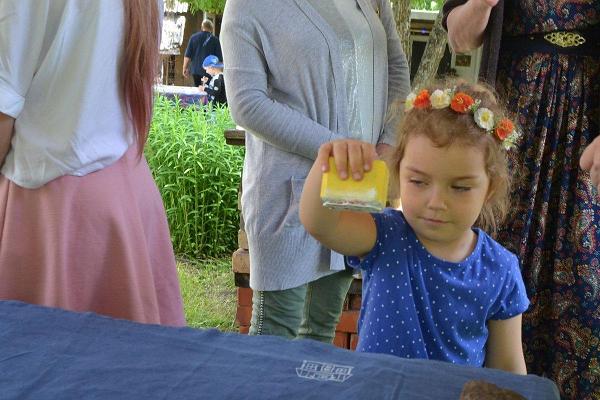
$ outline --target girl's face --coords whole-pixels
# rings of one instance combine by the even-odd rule
[[[476,147],[456,143],[444,148],[436,147],[426,136],[418,135],[408,139],[403,158],[400,163],[400,189],[402,209],[406,219],[413,229],[421,242],[432,252],[436,249],[447,249],[455,245],[459,246],[473,237],[471,228],[477,219],[489,194],[490,181],[485,170],[484,152]]]

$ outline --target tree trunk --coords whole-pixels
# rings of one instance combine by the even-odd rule
[[[394,11],[394,16],[397,28],[405,55],[410,66],[412,47],[410,41],[410,17],[411,7],[410,0],[390,0]]]
[[[439,65],[444,54],[447,42],[447,35],[441,23],[443,14],[441,10],[440,10],[429,36],[423,55],[412,84],[412,88],[418,88],[422,85],[435,78]]]

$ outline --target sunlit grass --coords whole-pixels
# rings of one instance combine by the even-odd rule
[[[185,314],[188,326],[195,328],[216,328],[222,331],[236,331],[235,316],[237,299],[233,273],[231,271],[231,258],[223,258],[189,262],[179,260],[177,264],[181,290],[183,298]]]

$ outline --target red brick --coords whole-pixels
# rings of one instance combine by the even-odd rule
[[[248,334],[249,330],[250,327],[246,325],[241,325],[243,326],[239,326],[239,333],[244,334]]]
[[[249,254],[248,250],[241,249],[237,249],[232,256],[232,268],[233,272],[238,273],[250,273],[250,263]]]
[[[252,299],[253,293],[252,289],[248,288],[237,288],[238,302],[238,306],[252,306]]]
[[[361,300],[362,296],[361,295],[353,294],[354,295],[349,295],[349,309],[352,310],[360,310],[361,304]]]
[[[350,337],[350,348],[351,350],[355,350],[358,342],[358,335],[356,334],[351,334]]]
[[[338,347],[348,349],[349,343],[349,334],[342,332],[336,331],[335,338],[334,336],[333,344]]]
[[[341,316],[338,325],[336,329],[338,331],[352,333],[357,333],[357,324],[359,313],[359,311],[344,311]]]
[[[349,309],[349,296],[347,295],[344,301],[343,305],[342,310],[345,311]]]
[[[239,326],[250,325],[252,311],[252,307],[250,306],[239,306],[237,307],[236,316],[236,322]]]

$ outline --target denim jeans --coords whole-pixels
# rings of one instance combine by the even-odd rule
[[[352,270],[344,270],[321,278],[298,287],[279,291],[253,291],[253,304],[251,325],[249,333],[253,335],[275,335],[290,338],[306,338],[328,343],[332,343],[339,320],[346,295],[353,279]]]

